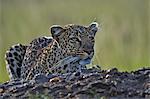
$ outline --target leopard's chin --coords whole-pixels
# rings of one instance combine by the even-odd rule
[[[80,60],[79,64],[82,65],[86,65],[91,63],[91,58],[88,57],[88,58],[81,60]]]

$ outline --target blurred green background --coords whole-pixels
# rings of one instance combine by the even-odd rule
[[[150,0],[0,0],[0,82],[7,81],[9,79],[6,70],[4,58],[5,51],[11,46],[18,43],[27,44],[32,40],[37,37],[42,36],[50,36],[49,27],[54,24],[64,25],[72,23],[77,24],[87,25],[91,23],[95,18],[100,25],[101,29],[102,30],[97,33],[96,38],[96,43],[95,50],[96,52],[92,64],[99,64],[103,69],[107,69],[111,68],[116,67],[121,71],[128,71],[135,70],[139,68],[146,67],[150,66],[150,30],[149,25],[150,14],[149,12]]]

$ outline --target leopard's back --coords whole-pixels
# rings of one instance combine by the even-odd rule
[[[5,55],[6,68],[8,72],[10,80],[11,79],[12,80],[20,78],[21,76],[22,61],[23,61],[27,46],[20,44],[15,44],[17,45],[13,45],[13,46],[9,48],[9,51],[8,49]]]

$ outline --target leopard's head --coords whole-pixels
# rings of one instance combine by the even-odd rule
[[[57,41],[63,49],[65,53],[80,53],[85,52],[89,58],[92,58],[94,54],[94,49],[95,37],[96,33],[98,30],[98,23],[94,22],[92,23],[88,26],[76,25],[72,24],[66,25],[63,27],[58,25],[54,25],[50,28],[52,35],[52,36],[56,41],[57,39]]]

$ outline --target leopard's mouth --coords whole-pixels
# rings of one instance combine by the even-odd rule
[[[73,53],[70,53],[70,55],[75,56],[79,56],[81,59],[86,61],[93,58],[94,52],[92,50],[89,54],[89,50],[88,52],[86,51],[79,51],[75,53],[71,52]]]
[[[84,58],[82,58],[82,61],[81,59],[79,63],[82,65],[85,65],[90,64],[94,54],[94,51],[88,52],[90,51],[84,51]]]
[[[83,51],[89,55],[90,56],[92,56],[94,53],[94,49],[84,49]]]

